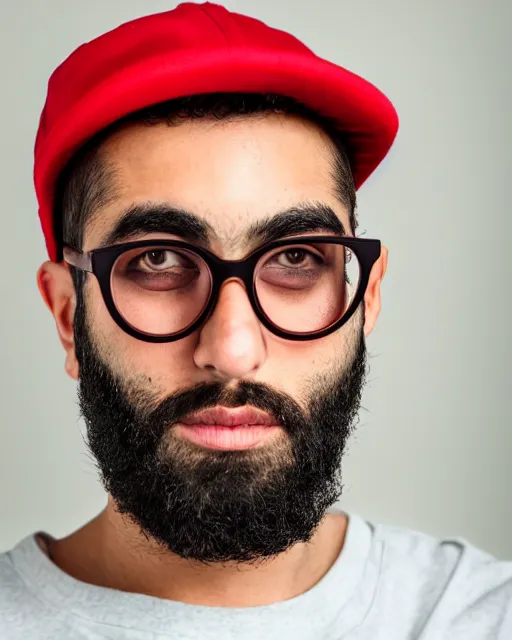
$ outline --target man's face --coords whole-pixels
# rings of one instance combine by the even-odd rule
[[[95,277],[89,277],[75,317],[75,349],[79,367],[79,401],[88,429],[88,443],[101,471],[103,482],[120,510],[166,548],[183,557],[204,561],[254,561],[280,553],[296,542],[309,540],[329,507],[341,493],[340,461],[359,405],[365,372],[364,315],[362,307],[341,329],[321,339],[300,343],[279,338],[261,326],[251,307],[243,286],[238,281],[225,282],[215,311],[201,329],[176,342],[157,344],[140,341],[123,332],[108,314]],[[116,198],[94,216],[85,231],[83,250],[92,250],[102,242],[128,207],[149,202],[170,205],[193,213],[209,225],[214,234],[208,248],[223,259],[241,259],[255,248],[244,242],[244,231],[256,222],[310,201],[329,206],[349,231],[349,213],[337,197],[332,169],[333,147],[317,126],[296,117],[272,115],[223,121],[193,120],[176,125],[133,125],[117,133],[104,144],[103,155],[115,171]],[[280,429],[256,448],[222,451],[194,444],[181,435],[175,424],[192,412],[220,405],[227,407],[253,406],[278,416]],[[133,235],[130,240],[148,238],[182,239],[177,235],[154,231]]]

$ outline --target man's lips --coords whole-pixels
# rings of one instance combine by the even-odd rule
[[[181,421],[185,425],[217,425],[229,427],[233,427],[250,425],[273,426],[277,424],[277,420],[272,416],[265,412],[252,407],[227,408],[219,406],[189,415]]]
[[[197,444],[215,449],[233,450],[251,448],[276,435],[281,429],[276,419],[270,414],[251,407],[243,407],[231,409],[219,406],[214,408],[205,410],[188,416],[176,425],[179,435]]]

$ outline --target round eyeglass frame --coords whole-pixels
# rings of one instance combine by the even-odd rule
[[[285,339],[299,341],[307,341],[324,337],[339,329],[352,317],[363,298],[368,283],[371,270],[381,253],[381,241],[376,239],[345,237],[326,235],[283,238],[270,242],[260,247],[243,259],[237,260],[225,260],[204,248],[181,240],[159,239],[147,239],[98,248],[84,253],[68,245],[63,246],[64,260],[69,264],[83,271],[94,273],[98,281],[105,304],[112,318],[121,329],[134,338],[151,343],[163,343],[172,342],[186,337],[202,326],[213,312],[217,304],[221,288],[224,282],[232,279],[241,281],[244,285],[253,310],[261,323],[273,334]],[[326,244],[327,243],[343,245],[351,250],[359,261],[361,271],[358,286],[353,300],[345,314],[329,326],[313,332],[300,332],[286,331],[275,325],[264,312],[260,305],[255,291],[254,272],[257,264],[262,255],[273,249],[288,245]],[[182,331],[166,335],[149,334],[136,329],[125,320],[115,305],[111,285],[111,273],[117,259],[127,250],[156,246],[164,248],[170,247],[181,248],[194,253],[204,260],[210,271],[212,282],[210,296],[199,316]]]

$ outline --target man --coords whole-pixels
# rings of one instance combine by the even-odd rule
[[[54,318],[65,355],[65,371],[78,382],[80,408],[87,427],[88,442],[108,494],[108,506],[95,518],[62,540],[38,531],[0,557],[0,638],[59,640],[104,638],[241,639],[512,638],[512,564],[498,561],[461,540],[437,541],[419,533],[373,525],[333,508],[342,490],[340,463],[358,411],[366,370],[365,342],[380,312],[380,285],[387,267],[387,250],[378,240],[356,238],[356,191],[387,154],[397,131],[397,116],[386,96],[362,78],[318,58],[292,36],[213,4],[182,4],[174,10],[132,21],[80,47],[52,75],[36,141],[35,178],[40,218],[50,259],[37,272],[38,287]]]

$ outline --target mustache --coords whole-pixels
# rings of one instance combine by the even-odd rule
[[[287,428],[289,420],[285,420],[285,416],[301,416],[304,420],[304,412],[292,398],[275,390],[265,383],[249,381],[240,381],[235,388],[219,382],[209,383],[199,383],[181,392],[170,395],[161,402],[146,418],[148,425],[160,425],[178,422],[189,414],[214,407],[220,405],[231,408],[241,407],[247,405],[274,414],[282,426]]]

